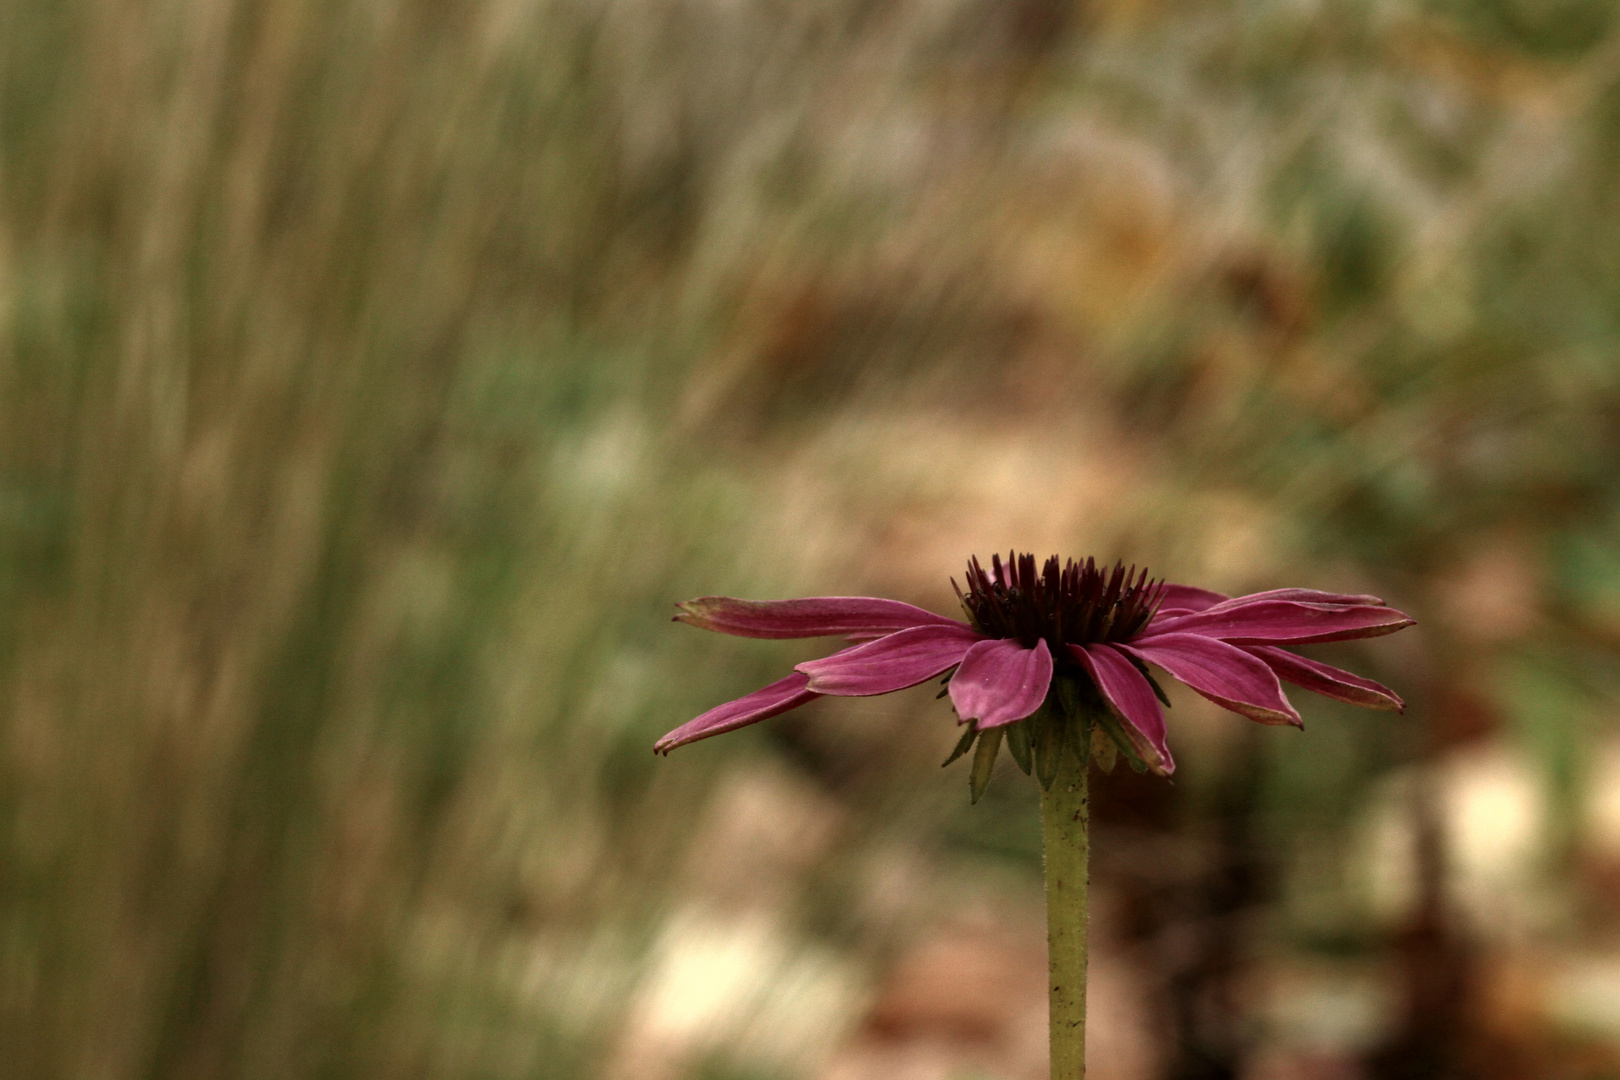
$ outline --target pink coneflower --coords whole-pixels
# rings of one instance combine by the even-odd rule
[[[1088,772],[1093,759],[1106,769],[1120,751],[1138,768],[1173,772],[1161,703],[1168,704],[1148,665],[1155,665],[1222,707],[1263,723],[1301,725],[1280,680],[1353,704],[1400,711],[1405,703],[1380,684],[1288,651],[1289,646],[1385,635],[1414,622],[1373,596],[1286,589],[1230,598],[1202,589],[1151,581],[1146,572],[1049,559],[1039,570],[1032,555],[1010,555],[1006,563],[993,556],[988,574],[975,559],[969,562],[965,592],[956,588],[967,621],[946,618],[902,602],[877,598],[841,597],[762,602],[713,597],[686,602],[675,619],[711,630],[749,637],[788,638],[842,635],[854,644],[824,659],[802,663],[787,678],[707,712],[666,735],[654,748],[661,751],[764,720],[824,695],[867,696],[900,690],[945,674],[952,705],[968,729],[947,764],[978,743],[969,782],[973,799],[982,794],[1004,739],[1021,768],[1039,779],[1048,924],[1050,1073],[1053,1080],[1084,1080],[1089,836]]]
[[[902,602],[870,597],[832,597],[764,602],[710,596],[682,603],[676,620],[719,632],[758,638],[844,636],[855,644],[825,658],[802,663],[785,679],[706,712],[664,736],[654,747],[660,752],[778,715],[821,696],[870,696],[901,690],[950,672],[947,690],[960,721],[973,723],[971,734],[1005,727],[1034,716],[1051,696],[1068,698],[1064,712],[1082,711],[1095,719],[1131,758],[1166,776],[1173,771],[1159,689],[1147,665],[1155,665],[1222,707],[1263,723],[1302,725],[1279,680],[1352,704],[1399,711],[1403,700],[1382,685],[1288,650],[1292,646],[1386,635],[1415,622],[1376,597],[1287,588],[1232,598],[1206,590],[1150,580],[1146,572],[1049,558],[1038,571],[1034,555],[1010,555],[1005,563],[996,555],[987,573],[975,558],[969,562],[965,591],[956,587],[967,621],[947,618]],[[1010,743],[1016,751],[1029,745],[1027,733]],[[1017,754],[1027,771],[1027,751]]]

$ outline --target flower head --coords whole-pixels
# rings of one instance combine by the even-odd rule
[[[955,587],[967,621],[954,620],[892,599],[835,596],[765,603],[710,596],[680,604],[677,621],[725,633],[766,639],[844,635],[852,645],[823,659],[800,663],[791,675],[742,698],[717,707],[670,732],[655,745],[659,752],[775,716],[823,695],[870,696],[904,689],[943,675],[959,720],[970,726],[953,759],[980,737],[992,764],[1003,733],[1020,765],[1030,772],[1031,747],[1038,764],[1067,738],[1083,758],[1091,752],[1084,733],[1093,727],[1103,735],[1096,744],[1166,776],[1174,770],[1161,704],[1169,704],[1148,666],[1154,665],[1222,707],[1263,723],[1302,725],[1280,681],[1356,705],[1401,711],[1405,703],[1380,684],[1291,652],[1288,646],[1379,636],[1413,625],[1413,620],[1374,597],[1288,588],[1233,598],[1198,588],[1151,580],[1146,571],[1049,558],[1039,568],[1033,555],[992,556],[990,571],[970,559],[965,590]]]

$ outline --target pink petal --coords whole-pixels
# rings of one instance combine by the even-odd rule
[[[961,721],[978,718],[980,729],[1009,724],[1033,714],[1044,701],[1052,679],[1054,661],[1044,639],[1032,649],[1023,647],[1016,639],[980,640],[967,651],[949,684],[949,694]]]
[[[1335,667],[1272,646],[1250,646],[1245,649],[1269,665],[1281,678],[1318,694],[1349,703],[1379,709],[1404,712],[1405,703],[1397,694],[1376,682]]]
[[[1090,646],[1069,645],[1070,652],[1082,663],[1104,697],[1125,721],[1124,727],[1139,755],[1162,776],[1171,774],[1175,767],[1166,740],[1166,725],[1160,704],[1148,681],[1131,661],[1110,645],[1095,644]]]
[[[753,601],[722,597],[705,597],[677,604],[681,611],[674,620],[717,632],[756,638],[794,638],[857,634],[887,633],[921,625],[966,626],[959,622],[900,601],[865,597],[828,597],[775,601]]]
[[[1199,611],[1228,600],[1227,595],[1187,585],[1165,584],[1160,609]]]
[[[1414,624],[1414,620],[1392,608],[1367,605],[1340,606],[1290,601],[1267,600],[1231,606],[1225,604],[1197,613],[1153,621],[1139,640],[1144,641],[1166,634],[1196,634],[1237,644],[1299,644],[1381,636]]]
[[[868,696],[892,692],[926,681],[960,662],[970,646],[983,637],[964,625],[950,623],[908,628],[822,659],[797,665],[796,670],[810,677],[810,689],[818,693],[842,696]]]
[[[655,744],[655,752],[667,753],[675,747],[734,730],[790,710],[821,696],[807,689],[808,677],[796,672],[755,692],[712,709],[668,733]]]
[[[1364,594],[1340,594],[1300,588],[1286,588],[1273,590],[1231,598],[1222,602],[1219,607],[1224,609],[1261,601],[1289,601],[1342,606],[1386,606],[1383,600],[1375,596]]]
[[[1222,707],[1263,723],[1302,725],[1302,721],[1285,696],[1275,673],[1264,662],[1233,645],[1201,635],[1174,633],[1114,646],[1144,660],[1156,663],[1177,679]]]

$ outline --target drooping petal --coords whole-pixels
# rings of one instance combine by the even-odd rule
[[[949,685],[949,693],[960,720],[978,719],[980,729],[1013,723],[1034,713],[1045,699],[1053,675],[1053,659],[1044,639],[1032,649],[1023,647],[1016,639],[980,640],[968,649]]]
[[[1127,657],[1108,644],[1072,645],[1068,649],[1081,662],[1103,695],[1125,722],[1124,727],[1139,755],[1162,776],[1171,774],[1175,767],[1166,740],[1166,726],[1161,706],[1148,681]]]
[[[1300,718],[1283,693],[1278,677],[1264,662],[1240,648],[1203,635],[1175,633],[1162,635],[1115,646],[1141,659],[1157,664],[1189,687],[1222,707],[1263,723],[1303,726]]]
[[[808,676],[810,688],[818,693],[841,696],[868,696],[887,693],[910,687],[938,675],[961,661],[971,645],[983,639],[981,635],[962,624],[914,626],[821,659],[796,665],[796,670]]]
[[[960,622],[899,601],[866,597],[825,597],[775,601],[753,601],[724,597],[704,597],[677,604],[681,611],[673,620],[718,632],[753,638],[797,638],[857,634],[885,634],[901,629],[925,625],[966,626]]]
[[[1335,667],[1271,646],[1248,646],[1245,650],[1260,658],[1281,678],[1318,694],[1352,704],[1391,711],[1404,712],[1405,702],[1391,690],[1376,682]]]
[[[1239,596],[1222,601],[1218,606],[1221,610],[1260,601],[1287,601],[1344,606],[1387,606],[1381,598],[1366,594],[1341,594],[1301,588],[1286,588]]]
[[[1160,610],[1200,611],[1228,600],[1226,595],[1196,587],[1171,583],[1164,585]]]
[[[1195,634],[1236,644],[1298,644],[1344,640],[1387,635],[1416,622],[1394,608],[1368,605],[1335,605],[1267,600],[1233,606],[1221,605],[1201,612],[1153,621],[1137,641],[1145,641],[1164,634]]]
[[[675,747],[734,730],[793,709],[822,695],[807,689],[808,677],[796,672],[746,696],[726,703],[708,711],[668,733],[655,744],[655,752],[667,753]]]

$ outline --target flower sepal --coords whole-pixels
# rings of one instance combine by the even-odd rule
[[[1059,676],[1053,680],[1052,688],[1041,710],[1030,718],[1033,774],[1044,790],[1049,790],[1060,769],[1062,757],[1065,751],[1073,754],[1077,761],[1089,764],[1091,756],[1091,710],[1086,707],[1083,691],[1071,676]]]
[[[967,729],[942,765],[949,766],[973,749],[974,755],[969,777],[971,802],[976,803],[987,788],[1001,746],[1005,742],[1018,768],[1042,784],[1043,789],[1049,788],[1058,771],[1062,753],[1067,750],[1083,761],[1091,757],[1092,727],[1077,690],[1068,679],[1055,680],[1052,690],[1036,711],[1024,719],[1009,724],[981,727],[976,719],[967,720]]]
[[[1092,728],[1091,747],[1092,759],[1104,773],[1111,773],[1119,757],[1118,747],[1114,740],[1099,725]]]
[[[1003,738],[1004,730],[1000,725],[981,731],[970,774],[970,804],[976,804],[982,796],[988,785]]]
[[[1054,692],[1037,715],[1038,719],[1031,733],[1033,768],[1034,775],[1043,790],[1049,790],[1058,770],[1062,752],[1068,741],[1068,717],[1060,702],[1054,702],[1051,698],[1059,698],[1060,694]]]
[[[976,804],[987,789],[1004,736],[1011,734],[1010,728],[1018,729],[1022,743],[1022,760],[1028,762],[1028,741],[1021,722],[1011,725],[989,727],[981,730],[976,720],[969,720],[966,731],[941,767],[949,766],[976,746],[969,776],[970,788],[970,803]],[[1020,751],[1014,751],[1015,760],[1020,760]]]
[[[1006,744],[1017,765],[1026,776],[1031,775],[1032,769],[1032,750],[1027,719],[1006,726]]]
[[[979,734],[977,721],[969,720],[967,724],[967,728],[960,740],[947,758],[942,764],[942,768],[949,766],[965,754],[968,750],[972,748]]]
[[[967,729],[941,767],[948,766],[974,750],[969,779],[971,801],[976,804],[985,792],[1002,744],[1006,745],[1019,769],[1049,790],[1059,770],[1063,753],[1072,753],[1078,761],[1095,762],[1102,771],[1110,773],[1121,757],[1136,773],[1156,772],[1119,718],[1099,700],[1094,691],[1068,676],[1055,678],[1047,698],[1033,715],[1014,723],[981,728],[976,720],[967,720]]]
[[[1082,684],[1071,678],[1055,679],[1057,696],[1063,708],[1073,718],[1077,736],[1074,745],[1077,756],[1084,760],[1094,760],[1104,772],[1110,772],[1121,755],[1135,772],[1144,773],[1151,770],[1146,757],[1134,741],[1114,710],[1102,700],[1094,685]],[[1150,674],[1146,678],[1157,697],[1168,707],[1168,699]]]
[[[1122,757],[1134,772],[1141,774],[1150,771],[1150,767],[1118,719],[1110,709],[1099,709],[1096,714],[1096,722],[1090,748],[1093,758],[1105,772],[1111,772],[1117,758]]]

